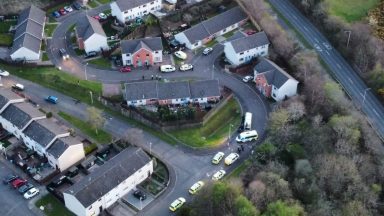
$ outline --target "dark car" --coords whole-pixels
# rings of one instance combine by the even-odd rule
[[[82,7],[79,3],[75,1],[72,5],[73,8],[77,10],[80,10]]]
[[[58,11],[54,11],[53,13],[52,11],[52,16],[56,18],[59,18],[61,16],[59,12]]]
[[[17,175],[13,174],[8,174],[7,176],[3,178],[3,182],[4,184],[8,184],[17,179],[18,177]]]
[[[34,187],[31,183],[28,183],[22,186],[18,189],[19,193],[23,194],[29,190],[30,189]]]
[[[146,198],[146,194],[143,192],[139,190],[137,190],[133,193],[134,197],[135,197],[140,200],[145,200]]]

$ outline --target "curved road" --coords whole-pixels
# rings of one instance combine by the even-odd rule
[[[322,59],[332,72],[336,79],[343,87],[357,107],[361,109],[366,115],[368,120],[381,138],[384,139],[384,107],[357,74],[354,70],[340,54],[337,50],[333,49],[329,42],[306,17],[303,16],[298,9],[293,6],[289,0],[268,0],[292,25],[304,38],[307,42],[311,44]]]
[[[234,141],[233,135],[230,144],[222,146],[218,149],[201,151],[194,151],[180,145],[172,146],[144,131],[142,131],[144,139],[141,145],[144,149],[151,152],[162,161],[165,161],[170,171],[171,183],[166,191],[158,198],[149,205],[139,212],[139,215],[169,215],[168,206],[172,201],[181,196],[185,197],[188,203],[191,198],[187,191],[190,186],[197,181],[202,179],[209,180],[214,173],[220,169],[224,169],[228,172],[234,169],[243,161],[249,157],[251,150],[257,143],[250,143],[246,145],[245,151],[241,153],[240,158],[237,162],[229,167],[224,167],[223,163],[218,166],[211,165],[211,158],[218,150],[223,151],[227,155],[231,152],[235,152],[238,146]],[[160,74],[164,78],[171,79],[184,77],[188,77],[202,79],[209,79],[214,78],[219,80],[220,85],[224,85],[232,89],[240,103],[243,111],[251,111],[253,114],[253,127],[259,132],[260,138],[258,142],[260,142],[264,134],[269,110],[269,105],[255,90],[251,85],[245,84],[241,81],[241,77],[237,77],[226,73],[218,67],[214,67],[215,61],[223,51],[223,45],[216,45],[212,54],[208,56],[196,55],[190,61],[195,67],[193,72],[178,72],[167,74]],[[63,18],[54,33],[52,38],[48,43],[48,55],[52,62],[62,70],[73,74],[79,77],[99,81],[105,83],[121,83],[121,81],[130,81],[140,79],[144,73],[146,78],[159,73],[154,67],[149,70],[141,69],[134,69],[132,73],[126,74],[121,73],[116,70],[104,70],[84,65],[83,61],[75,55],[72,48],[67,46],[69,39],[66,33],[70,26],[76,23],[78,19],[85,15],[84,12],[76,12]],[[83,119],[86,119],[86,105],[82,104],[74,105],[74,100],[66,96],[41,87],[30,82],[26,82],[27,93],[31,93],[32,99],[39,103],[46,103],[41,99],[48,94],[56,94],[60,99],[60,103],[54,106],[48,105],[53,109],[57,109]],[[104,128],[114,136],[119,137],[127,131],[132,126],[118,119],[108,118]],[[71,56],[70,60],[63,62],[57,51],[61,48],[66,48]],[[96,14],[106,9],[104,5],[88,12],[89,15]]]

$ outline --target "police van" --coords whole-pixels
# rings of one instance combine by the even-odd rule
[[[250,130],[252,131],[248,131],[240,133],[236,138],[236,141],[238,142],[245,143],[243,142],[256,141],[258,138],[258,134],[256,130]]]

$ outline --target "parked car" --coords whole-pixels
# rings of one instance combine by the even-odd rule
[[[178,58],[183,60],[187,59],[187,54],[185,52],[181,51],[177,51],[173,54]]]
[[[103,20],[107,19],[107,15],[103,13],[99,13],[99,15],[97,16],[101,17],[99,18]]]
[[[64,10],[68,12],[72,12],[73,10],[74,9],[70,6],[66,6],[65,5]]]
[[[174,212],[175,211],[181,207],[186,201],[185,198],[181,197],[179,197],[179,198],[172,202],[169,208],[170,210]]]
[[[146,199],[146,195],[143,191],[137,190],[135,192],[134,190],[133,196],[140,200],[145,200]]]
[[[31,189],[27,191],[24,195],[25,200],[26,199],[30,199],[39,194],[39,189],[35,188],[31,188]]]
[[[82,7],[76,0],[72,5],[73,8],[77,10],[80,10]]]
[[[0,69],[0,76],[8,76],[11,74],[9,72],[4,70]]]
[[[58,11],[54,11],[53,13],[52,11],[52,16],[56,18],[59,18],[61,16],[59,12]]]
[[[254,30],[250,30],[246,31],[247,36],[248,35],[252,35],[256,33],[256,31]]]
[[[223,158],[225,154],[223,152],[219,152],[213,157],[212,162],[214,164],[219,164],[222,159]]]
[[[26,184],[22,186],[18,189],[19,193],[23,194],[29,190],[30,189],[34,187],[31,183],[26,183]]]
[[[190,194],[194,194],[196,193],[204,186],[204,182],[203,181],[199,181],[197,182],[191,186],[190,190],[189,188],[189,192]]]
[[[11,185],[12,185],[13,188],[17,189],[27,183],[27,180],[19,178],[15,179],[17,180],[12,181]]]
[[[61,48],[62,49],[59,49],[60,56],[64,59],[62,60],[68,60],[69,59],[69,55],[65,49]]]
[[[165,73],[169,72],[173,72],[177,70],[176,69],[175,66],[171,65],[161,65],[159,68],[161,72]]]
[[[3,182],[4,184],[8,184],[15,180],[19,178],[17,175],[13,174],[9,174],[3,178]]]
[[[51,103],[56,104],[58,100],[58,98],[54,96],[49,96],[45,98],[46,101]]]
[[[87,58],[89,58],[94,57],[98,55],[98,53],[94,51],[92,51],[85,54],[86,59]]]
[[[239,154],[235,153],[232,153],[230,154],[226,157],[224,161],[226,165],[230,165],[236,161],[239,157]]]
[[[12,88],[16,90],[23,91],[24,89],[24,85],[23,85],[19,83],[15,83],[17,84],[13,84],[12,87]]]
[[[67,13],[67,12],[64,8],[60,8],[62,9],[59,9],[59,13],[62,15],[68,14]]]
[[[212,177],[212,180],[217,181],[223,178],[226,173],[226,171],[224,170],[219,170],[219,171],[215,173]]]
[[[248,82],[252,80],[253,80],[253,76],[246,76],[243,78],[243,82],[247,83]]]
[[[99,21],[102,19],[97,15],[94,16],[92,16],[93,18]]]
[[[213,50],[213,48],[209,47],[205,48],[203,51],[203,55],[207,55],[211,53]]]
[[[179,71],[185,71],[192,70],[193,72],[193,65],[191,64],[185,64],[181,65],[179,69],[181,70]]]
[[[131,67],[127,66],[123,66],[125,67],[120,68],[120,72],[124,73],[125,72],[131,72]]]

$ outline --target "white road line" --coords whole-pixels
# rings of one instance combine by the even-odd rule
[[[309,30],[305,27],[302,27],[307,31]]]
[[[353,84],[353,82],[351,78],[348,78],[351,83]]]
[[[294,19],[298,20],[298,18],[294,15],[293,14]]]
[[[378,117],[379,115],[375,109],[374,108],[372,109],[374,113],[375,113]]]
[[[341,67],[338,63],[337,66],[340,70],[341,68]]]
[[[331,54],[327,51],[326,50],[327,55],[329,55]]]
[[[316,38],[314,38],[317,43],[319,43],[319,40]]]

